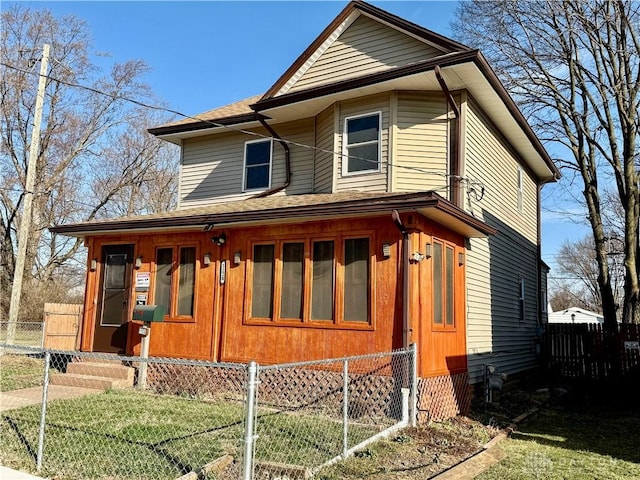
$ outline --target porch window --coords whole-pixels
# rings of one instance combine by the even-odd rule
[[[196,276],[196,247],[164,247],[156,249],[154,289],[154,304],[164,306],[166,316],[172,319],[192,319],[194,315],[194,307]]]
[[[281,318],[302,319],[303,280],[304,270],[304,242],[296,242],[294,243],[283,243],[282,250],[282,282],[280,307],[281,311]]]
[[[380,171],[380,146],[381,114],[378,112],[373,114],[369,114],[346,118],[344,123],[343,150],[343,162],[342,171],[343,175],[355,174]]]
[[[334,241],[315,241],[313,244],[312,269],[311,299],[311,321],[333,321],[334,289]]]
[[[244,182],[243,191],[269,188],[270,184],[272,153],[272,140],[259,140],[245,143],[244,174]]]
[[[432,260],[433,264],[433,322],[435,327],[447,329],[451,329],[455,328],[455,266],[454,261],[455,255],[455,250],[453,246],[441,241],[434,240]]]
[[[368,322],[369,314],[369,306],[368,296],[369,288],[369,238],[345,239],[344,253],[344,321]]]
[[[272,316],[273,304],[272,300],[273,284],[274,277],[273,273],[274,269],[274,245],[255,245],[253,249],[253,277],[252,300],[252,317],[259,318],[269,318]]]
[[[371,304],[372,300],[371,283],[372,256],[370,248],[372,243],[370,236],[357,238],[343,237],[333,240],[307,238],[275,241],[269,244],[253,243],[248,277],[250,316],[247,320],[251,323],[293,323],[303,326],[351,325],[355,328],[369,327],[371,323]],[[343,308],[336,309],[336,304]]]

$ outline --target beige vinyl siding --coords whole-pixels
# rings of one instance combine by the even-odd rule
[[[534,368],[536,360],[534,341],[537,323],[537,206],[536,183],[524,169],[524,190],[522,212],[518,212],[518,159],[475,104],[470,100],[466,105],[465,160],[465,177],[483,183],[485,192],[481,200],[466,198],[465,209],[498,230],[497,234],[485,239],[471,239],[467,259],[467,343],[469,355],[469,372],[472,383],[483,381],[484,364],[496,364],[503,372],[512,373]],[[521,322],[519,316],[519,281],[521,277],[525,279],[525,321]]]
[[[317,116],[316,121],[316,145],[318,148],[315,155],[314,193],[331,193],[333,188],[333,182],[334,174],[333,161],[334,157],[333,153],[335,149],[334,144],[334,134],[335,130],[334,119],[334,106],[331,106]]]
[[[373,73],[435,57],[443,53],[431,46],[365,16],[359,16],[316,61],[301,77],[288,92],[293,92]]]
[[[224,133],[216,135],[186,139],[183,144],[180,186],[180,208],[184,209],[246,198],[256,194],[261,190],[243,192],[244,147],[246,142],[259,138],[239,133]],[[290,144],[291,156],[291,184],[282,194],[292,194],[311,193],[313,186],[313,149]],[[304,120],[274,127],[281,137],[300,144],[313,145],[314,137],[313,119]],[[271,187],[282,185],[286,178],[285,159],[284,150],[278,142],[273,141]],[[268,135],[263,129],[257,129],[257,133]]]
[[[392,161],[394,172],[394,191],[414,191],[437,190],[442,196],[447,197],[446,193],[448,166],[448,121],[447,117],[448,105],[443,95],[424,93],[400,92],[398,96],[396,155]]]
[[[342,102],[340,109],[338,131],[338,139],[337,151],[342,153],[345,118],[381,112],[380,159],[380,172],[355,174],[342,176],[342,166],[343,158],[341,154],[338,158],[336,191],[354,190],[376,192],[386,192],[388,187],[387,180],[389,125],[389,94],[361,98],[356,101]]]

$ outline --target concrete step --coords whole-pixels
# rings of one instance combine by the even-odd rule
[[[65,374],[55,373],[51,375],[51,384],[75,387],[80,387],[94,389],[109,389],[126,388],[132,386],[132,380],[131,382],[127,379],[119,379],[89,375],[65,373]]]
[[[73,362],[68,364],[66,374],[86,375],[90,376],[111,378],[119,380],[127,380],[129,386],[133,386],[134,376],[135,373],[133,368],[125,366],[121,364],[83,361],[85,362]]]

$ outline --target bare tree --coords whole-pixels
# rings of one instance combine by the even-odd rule
[[[554,302],[563,303],[568,299],[572,301],[571,306],[579,306],[594,311],[601,312],[602,296],[598,279],[598,266],[595,253],[595,245],[592,237],[587,237],[574,241],[566,241],[560,248],[556,257],[557,277],[552,277],[554,294],[556,298],[552,298],[552,307]],[[608,242],[607,256],[608,255],[614,301],[618,303],[623,295],[624,273],[620,266],[615,264],[618,255],[621,251],[621,244],[613,232],[607,236]]]
[[[37,166],[31,230],[27,247],[25,290],[29,291],[29,281],[45,284],[72,276],[83,241],[50,234],[47,229],[51,225],[116,215],[157,211],[171,208],[175,199],[177,175],[177,154],[171,147],[146,133],[149,126],[167,121],[158,110],[145,109],[128,99],[160,104],[140,78],[149,70],[143,61],[135,60],[113,66],[109,72],[103,72],[90,62],[90,36],[86,23],[72,15],[58,19],[46,10],[37,11],[15,6],[2,13],[0,100],[0,171],[0,234],[2,241],[0,247],[1,275],[0,316],[7,310],[6,300],[13,276],[16,232],[22,220],[21,206],[25,191],[25,182],[38,69],[38,56],[43,43],[52,45]]]
[[[597,274],[606,326],[615,328],[618,305],[615,300],[608,251],[608,243],[605,214],[608,204],[602,200],[607,190],[622,208],[622,231],[624,270],[623,322],[640,322],[639,254],[638,227],[640,208],[638,165],[639,160],[640,96],[640,3],[615,0],[595,0],[588,2],[556,1],[552,0],[526,1],[503,0],[490,2],[476,0],[459,4],[459,17],[452,26],[460,39],[483,50],[508,88],[513,92],[537,133],[564,157],[555,160],[569,176],[580,180],[583,203],[591,226],[597,264]]]

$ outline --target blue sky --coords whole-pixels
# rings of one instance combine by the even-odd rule
[[[151,68],[145,79],[157,95],[174,110],[191,115],[265,92],[346,5],[346,1],[327,1],[247,2],[243,1],[151,2],[26,1],[20,3],[33,9],[49,9],[57,16],[72,14],[86,21],[93,35],[94,61],[106,69],[113,63],[136,59],[144,60]],[[565,239],[578,239],[587,234],[581,213],[578,209],[569,222],[566,217],[551,213],[556,202],[556,186],[543,189],[543,259],[554,268],[555,253]],[[370,1],[376,6],[446,36],[450,36],[449,23],[454,15],[456,2],[446,1],[420,2]],[[5,7],[14,2],[2,2]]]

